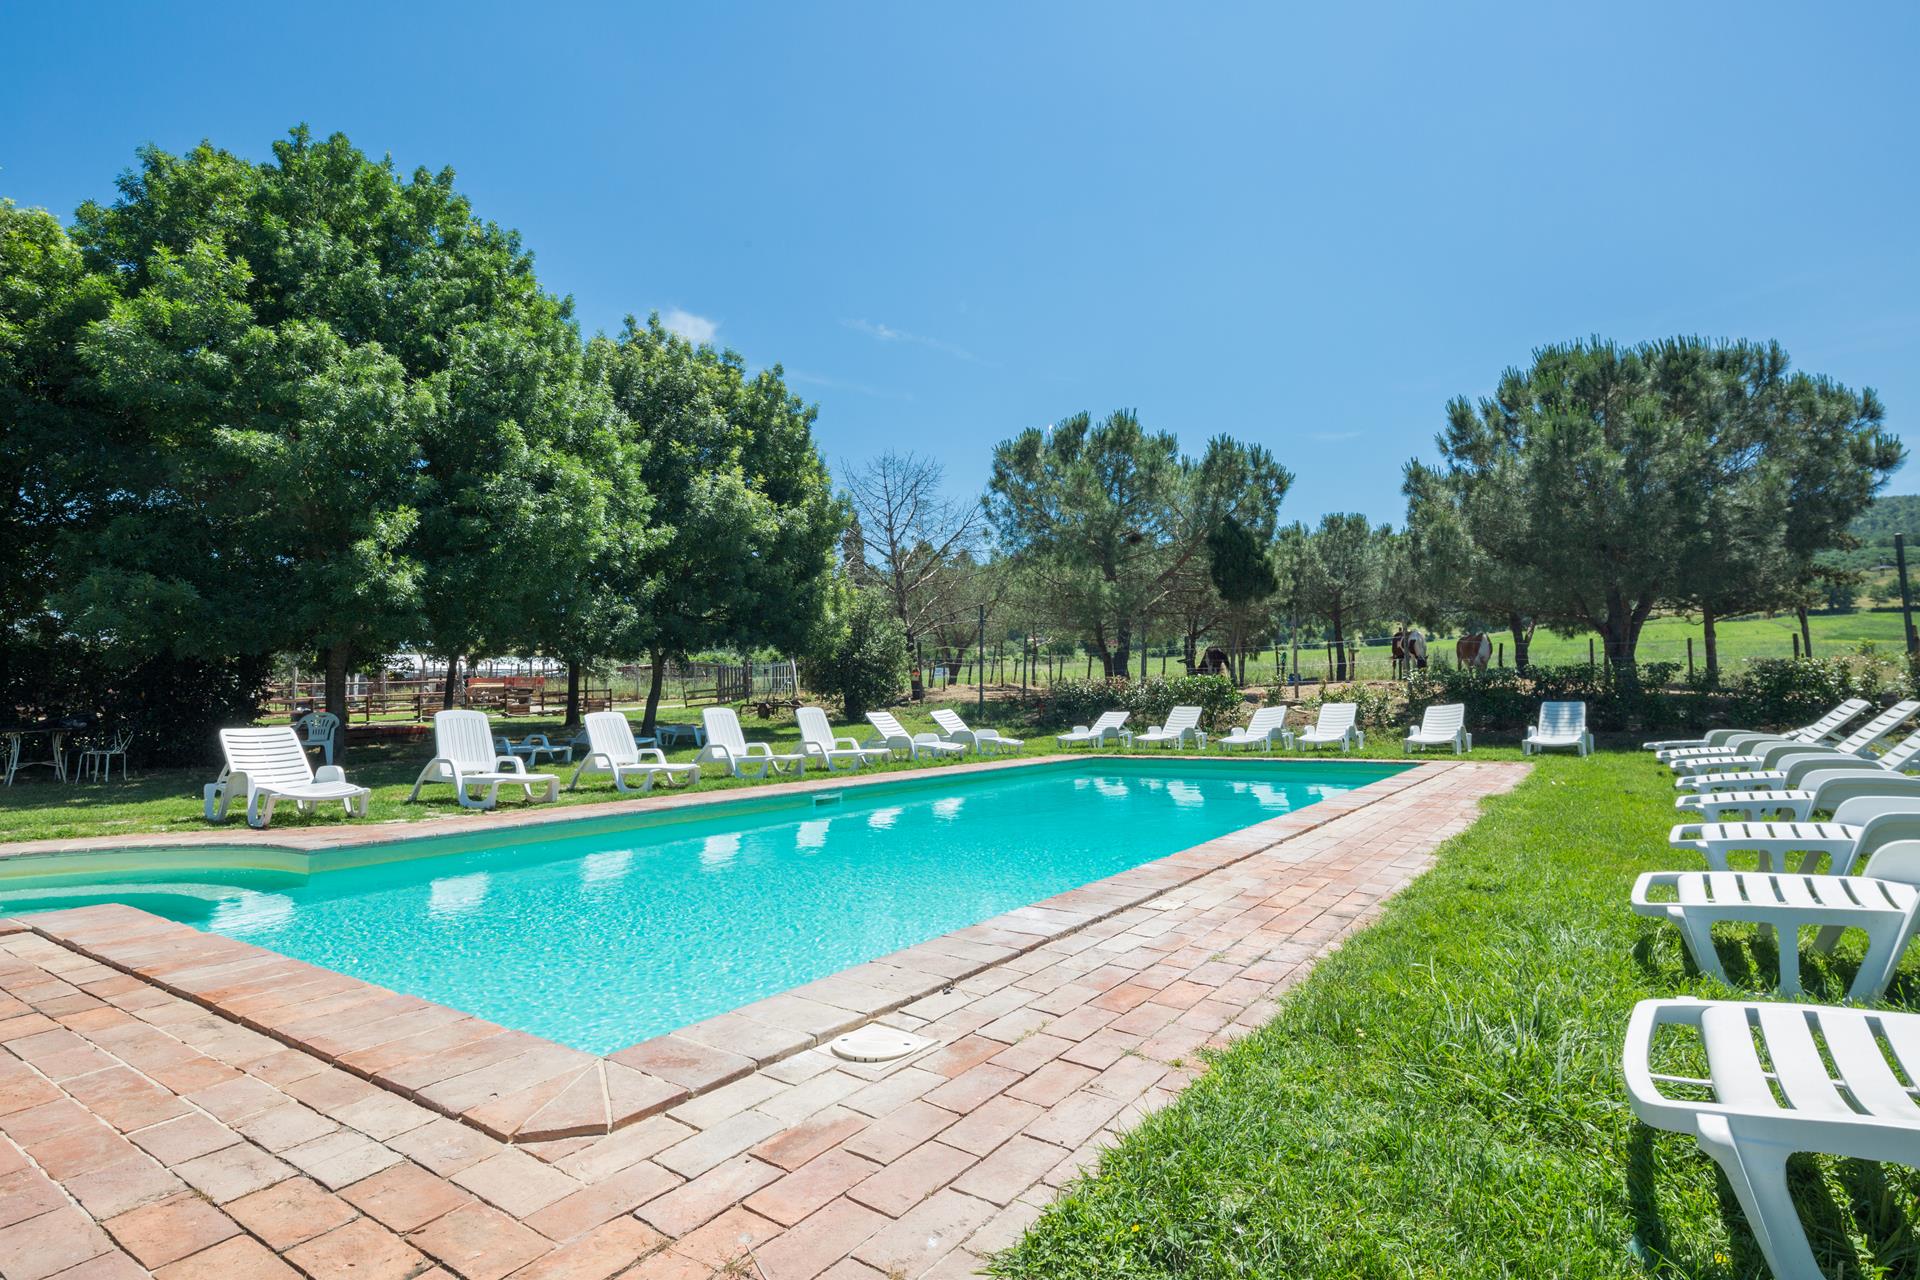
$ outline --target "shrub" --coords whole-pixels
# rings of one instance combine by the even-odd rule
[[[804,681],[812,691],[841,703],[845,717],[854,720],[900,696],[907,682],[908,648],[905,633],[883,592],[856,588],[840,593],[833,618],[825,625],[805,663]]]
[[[1202,726],[1213,732],[1236,720],[1242,696],[1232,680],[1223,676],[1177,676],[1130,680],[1118,678],[1056,682],[1038,696],[1044,718],[1063,727],[1091,723],[1101,713],[1118,708],[1129,712],[1138,728],[1164,722],[1169,711],[1176,705],[1198,705],[1202,711]]]
[[[1619,680],[1606,666],[1581,663],[1562,666],[1532,665],[1524,674],[1511,669],[1436,668],[1416,673],[1406,682],[1410,715],[1417,718],[1430,704],[1465,703],[1470,728],[1519,732],[1536,720],[1540,703],[1547,701],[1579,701],[1587,703],[1589,724],[1597,730],[1663,730],[1701,722],[1713,705],[1698,694],[1664,688],[1678,672],[1678,663],[1642,663],[1632,681]]]
[[[1885,676],[1878,663],[1861,663],[1842,657],[1786,659],[1751,659],[1730,684],[1735,718],[1742,724],[1765,727],[1811,721],[1842,700],[1852,697],[1874,698],[1880,693]]]

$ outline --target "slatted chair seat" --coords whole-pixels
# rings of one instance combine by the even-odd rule
[[[1622,1060],[1631,1106],[1640,1120],[1654,1127],[1691,1136],[1723,1169],[1773,1274],[1783,1280],[1817,1280],[1821,1275],[1792,1199],[1785,1166],[1790,1155],[1801,1152],[1920,1165],[1920,1110],[1911,1081],[1920,1080],[1920,1015],[1815,1005],[1670,999],[1642,1001],[1631,1015]],[[1655,1042],[1670,1027],[1691,1027],[1704,1047],[1708,1075],[1704,1080],[1654,1071]],[[1670,1096],[1668,1085],[1711,1091],[1707,1100]]]

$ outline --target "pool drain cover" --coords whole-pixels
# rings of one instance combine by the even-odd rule
[[[906,1056],[930,1045],[932,1041],[893,1028],[870,1024],[835,1038],[827,1045],[831,1052],[845,1060],[868,1063],[886,1062]]]

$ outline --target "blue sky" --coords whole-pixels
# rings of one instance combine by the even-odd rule
[[[0,0],[0,195],[67,214],[84,197],[105,198],[141,142],[180,150],[204,138],[253,158],[300,120],[410,167],[451,165],[482,215],[522,231],[548,288],[572,295],[589,332],[655,308],[759,364],[781,362],[798,392],[820,403],[819,442],[836,468],[893,446],[937,456],[956,490],[978,489],[995,441],[1077,411],[1130,407],[1195,450],[1217,432],[1266,443],[1299,477],[1285,509],[1293,519],[1344,509],[1397,520],[1403,461],[1430,452],[1449,395],[1481,394],[1539,344],[1598,333],[1629,341],[1677,333],[1780,339],[1801,366],[1881,391],[1897,431],[1920,403],[1919,5],[1754,4],[1246,6],[1002,5],[106,5],[91,10]],[[1890,491],[1920,492],[1918,463]]]

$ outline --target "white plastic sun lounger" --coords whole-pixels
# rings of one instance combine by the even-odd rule
[[[1762,872],[1785,871],[1788,854],[1804,853],[1800,872],[1812,871],[1821,852],[1832,856],[1832,874],[1848,875],[1856,864],[1878,848],[1896,839],[1920,838],[1920,799],[1909,796],[1864,796],[1844,801],[1828,822],[1720,823],[1680,823],[1670,832],[1670,847],[1698,852],[1712,871],[1730,872],[1729,854],[1740,850],[1758,853],[1758,867]]]
[[[1743,769],[1766,769],[1774,767],[1774,762],[1790,755],[1819,754],[1873,758],[1875,745],[1920,710],[1920,701],[1901,701],[1881,712],[1837,744],[1829,745],[1774,739],[1749,744],[1741,750],[1724,754],[1689,756],[1665,761],[1674,772],[1683,776]]]
[[[1294,735],[1294,746],[1318,746],[1338,743],[1344,752],[1352,750],[1356,745],[1364,750],[1365,736],[1356,724],[1358,706],[1353,703],[1323,703],[1314,725]]]
[[[1472,750],[1472,735],[1465,730],[1465,704],[1441,704],[1427,707],[1420,725],[1409,732],[1403,744],[1403,750],[1410,751],[1419,746],[1451,746],[1456,754]]]
[[[585,715],[583,728],[587,738],[586,753],[576,768],[568,785],[568,791],[576,790],[583,773],[590,771],[612,773],[616,791],[648,793],[657,777],[665,783],[697,784],[701,770],[696,763],[671,764],[659,748],[639,746],[625,715],[615,710]],[[629,777],[639,777],[640,785],[636,788],[628,784]]]
[[[1797,787],[1805,777],[1818,770],[1836,768],[1874,769],[1892,775],[1901,774],[1920,754],[1920,731],[1915,731],[1881,755],[1843,753],[1827,748],[1806,748],[1774,756],[1769,767],[1736,769],[1730,772],[1689,775],[1676,779],[1675,788],[1705,794],[1714,792]]]
[[[1153,725],[1145,732],[1135,736],[1134,745],[1150,744],[1160,746],[1171,744],[1183,746],[1191,742],[1204,750],[1208,735],[1198,726],[1202,712],[1199,706],[1183,705],[1171,708],[1165,725]]]
[[[796,720],[802,739],[802,754],[808,762],[818,761],[827,771],[854,770],[891,759],[892,751],[885,749],[861,748],[853,737],[847,736],[836,737],[824,710],[817,707],[801,707],[796,712]]]
[[[1571,747],[1583,758],[1593,750],[1593,738],[1587,727],[1585,702],[1559,701],[1541,703],[1537,723],[1523,739],[1523,755],[1530,755],[1549,748]]]
[[[1112,739],[1130,747],[1134,736],[1124,726],[1130,714],[1124,711],[1109,711],[1098,717],[1092,726],[1076,725],[1068,732],[1057,735],[1056,742],[1059,746],[1089,745],[1102,746]]]
[[[1276,740],[1290,749],[1293,744],[1293,733],[1287,728],[1288,707],[1282,705],[1262,706],[1255,710],[1246,726],[1236,727],[1223,737],[1215,740],[1222,749],[1258,746],[1270,753]]]
[[[911,759],[918,759],[923,753],[938,757],[965,755],[967,748],[960,743],[947,741],[934,732],[909,733],[891,712],[871,711],[865,716],[877,735],[865,745],[883,747],[896,752],[903,752]]]
[[[1876,1001],[1883,993],[1920,922],[1920,840],[1908,839],[1885,843],[1870,856],[1858,875],[1815,875],[1766,873],[1652,872],[1641,874],[1633,889],[1631,904],[1638,914],[1671,920],[1680,930],[1693,961],[1701,971],[1731,985],[1712,940],[1711,926],[1723,922],[1747,922],[1775,930],[1779,938],[1779,992],[1786,997],[1800,994],[1798,937],[1802,928],[1817,928],[1814,950],[1829,952],[1848,927],[1865,931],[1868,946],[1847,994],[1854,1001]]]
[[[1844,701],[1815,721],[1777,736],[1792,737],[1811,743],[1826,741],[1837,736],[1839,731],[1872,706],[1866,699],[1853,698]],[[1762,731],[1729,728],[1714,730],[1699,738],[1662,740],[1644,743],[1643,748],[1657,753],[1701,749],[1712,750],[1729,749],[1736,740],[1769,736]]]
[[[407,800],[413,804],[426,784],[446,781],[454,786],[458,804],[464,808],[490,810],[497,805],[499,788],[504,785],[520,785],[529,801],[533,801],[535,785],[544,787],[546,801],[557,801],[559,780],[556,775],[527,773],[525,761],[516,756],[497,754],[487,715],[483,712],[468,710],[443,710],[434,715],[435,755],[422,770]],[[484,799],[475,798],[469,789],[481,785],[488,789]]]
[[[733,776],[763,778],[770,772],[802,774],[806,766],[806,756],[798,753],[776,753],[767,742],[746,742],[736,711],[729,707],[711,707],[702,710],[702,721],[707,741],[694,760],[695,765],[711,761],[723,764]]]
[[[1822,1274],[1805,1236],[1788,1187],[1787,1157],[1799,1151],[1912,1165],[1920,1162],[1920,1108],[1908,1083],[1920,1078],[1920,1015],[1790,1003],[1708,1002],[1674,999],[1642,1001],[1632,1012],[1622,1062],[1631,1105],[1638,1119],[1654,1127],[1692,1136],[1725,1173],[1774,1276],[1782,1280],[1819,1280]],[[1670,1026],[1693,1027],[1704,1044],[1708,1078],[1703,1080],[1658,1073],[1652,1067],[1655,1037]],[[1711,1089],[1711,1101],[1668,1096],[1667,1085]],[[1765,1050],[1765,1067],[1755,1038]]]
[[[365,817],[371,790],[348,782],[340,766],[325,764],[316,773],[295,730],[290,726],[263,728],[232,728],[219,731],[226,766],[217,780],[203,788],[203,813],[208,822],[224,821],[233,800],[243,796],[248,825],[257,828],[269,826],[276,800],[293,800],[301,813],[320,801],[341,801],[348,815]]]
[[[957,711],[949,708],[932,710],[931,715],[945,741],[957,743],[983,755],[1009,751],[1017,753],[1024,748],[1024,740],[1004,736],[993,728],[971,729]]]
[[[1675,805],[1685,818],[1711,822],[1738,820],[1806,821],[1819,812],[1832,812],[1840,803],[1857,796],[1880,795],[1920,795],[1920,778],[1865,765],[1836,765],[1809,771],[1794,788],[1713,791],[1677,796]]]

